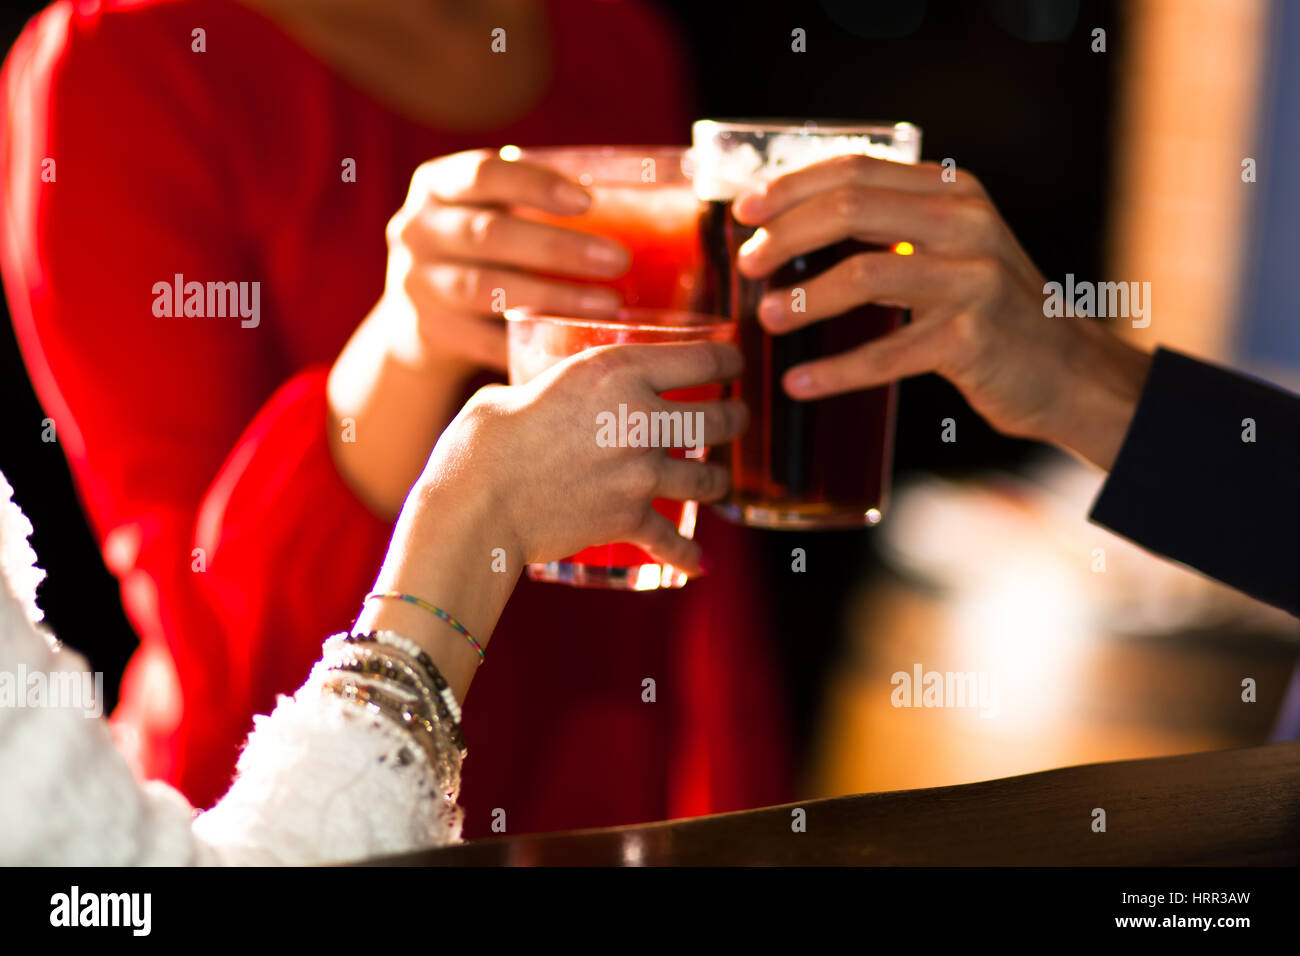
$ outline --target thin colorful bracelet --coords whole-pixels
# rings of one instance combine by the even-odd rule
[[[464,625],[444,610],[415,596],[396,591],[388,592],[373,592],[365,596],[364,601],[387,599],[401,600],[421,608],[433,614],[466,638],[479,657],[480,667],[485,659],[485,653],[483,648]]]

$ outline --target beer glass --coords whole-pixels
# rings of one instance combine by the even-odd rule
[[[764,528],[838,528],[871,525],[880,520],[889,486],[897,384],[811,401],[789,399],[782,386],[782,375],[795,364],[852,349],[901,326],[904,310],[868,305],[782,335],[769,335],[757,321],[757,304],[769,289],[792,290],[850,256],[882,248],[850,239],[793,259],[766,280],[748,280],[735,270],[737,249],[756,231],[733,220],[730,203],[745,189],[836,155],[857,154],[912,164],[919,160],[921,130],[907,123],[865,125],[764,120],[741,122],[702,120],[692,126],[695,194],[707,205],[701,217],[701,238],[706,264],[697,307],[732,317],[746,365],[742,378],[730,388],[751,409],[751,427],[729,448],[733,492],[717,509],[730,520]]]
[[[665,310],[625,309],[614,320],[602,321],[536,314],[521,310],[507,310],[509,380],[512,385],[524,384],[565,358],[593,347],[631,343],[650,344],[700,341],[731,342],[731,323],[721,317]],[[632,543],[616,543],[588,548],[564,560],[528,566],[529,578],[587,587],[638,590],[681,587],[687,582],[684,572],[661,563]],[[688,415],[681,421],[663,420],[649,427],[670,433],[650,443],[663,447],[673,444],[668,454],[702,460],[706,451]],[[684,537],[692,537],[698,510],[697,503],[656,498],[654,508],[672,522]],[[722,385],[706,385],[666,392],[663,397],[680,402],[719,400],[722,396]],[[604,437],[619,440],[628,432],[626,406],[607,410],[615,428]],[[598,422],[590,422],[592,442],[598,441]]]

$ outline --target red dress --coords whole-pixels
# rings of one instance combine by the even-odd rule
[[[687,136],[682,65],[667,27],[651,11],[632,3],[559,0],[550,9],[555,71],[544,101],[522,120],[496,130],[454,135],[421,126],[379,104],[299,46],[268,19],[230,1],[77,3],[61,0],[28,25],[5,65],[4,230],[0,261],[21,347],[142,643],[125,676],[114,727],[145,773],[176,783],[200,807],[222,795],[252,718],[302,682],[326,634],[349,627],[382,559],[392,524],[370,514],[339,480],[327,445],[326,370],[382,291],[386,257],[383,225],[404,200],[413,168],[425,159],[480,145],[679,142]],[[616,824],[754,806],[790,798],[783,703],[743,532],[708,516],[698,532],[719,570],[674,593],[607,593],[522,581],[500,623],[467,707],[466,835],[486,834],[495,808],[505,809],[508,832]],[[154,285],[185,281],[260,282],[260,325],[246,329],[238,318],[157,317]],[[657,680],[657,702],[640,699],[646,677]],[[190,49],[197,26],[205,29],[206,53]],[[339,175],[346,158],[355,159],[355,183]]]

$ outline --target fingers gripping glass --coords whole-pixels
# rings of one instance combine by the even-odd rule
[[[742,378],[731,387],[731,395],[744,399],[754,417],[746,433],[729,447],[733,492],[717,509],[732,521],[768,528],[828,528],[870,525],[880,520],[888,490],[895,416],[896,384],[810,401],[795,401],[786,395],[781,380],[789,368],[813,359],[849,351],[902,325],[903,309],[863,306],[782,335],[769,335],[758,322],[757,306],[768,289],[793,290],[851,255],[883,248],[849,239],[792,260],[765,280],[749,280],[735,270],[737,252],[756,229],[737,223],[731,213],[731,202],[746,189],[836,155],[859,154],[906,163],[918,162],[921,132],[907,123],[867,125],[766,120],[743,122],[702,120],[693,126],[694,184],[698,198],[706,204],[700,227],[706,267],[700,286],[711,296],[698,307],[732,317],[746,365]]]
[[[512,385],[524,384],[569,356],[600,346],[619,344],[654,344],[707,341],[730,342],[732,325],[720,317],[665,310],[633,309],[620,311],[616,321],[598,321],[534,314],[519,310],[507,311],[509,344],[509,378]],[[635,590],[682,587],[687,581],[684,572],[660,562],[632,543],[613,543],[586,549],[563,560],[528,566],[529,578],[586,587]],[[652,506],[689,539],[693,535],[699,503],[656,498]],[[665,392],[664,397],[675,402],[710,401],[722,398],[722,385],[706,385]],[[707,449],[669,448],[673,457],[702,460]],[[591,441],[598,442],[597,422],[591,422]],[[624,430],[620,422],[615,433],[621,435]],[[620,410],[608,410],[617,419]]]

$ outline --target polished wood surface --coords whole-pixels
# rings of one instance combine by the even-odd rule
[[[1275,865],[1300,863],[1300,741],[1270,746],[1080,766],[957,786],[841,797],[666,823],[533,836],[491,838],[374,862],[386,865],[1066,865]],[[806,810],[806,832],[792,832],[794,808]],[[1093,831],[1094,807],[1106,810],[1106,832]]]
[[[978,604],[885,579],[862,592],[851,608],[848,652],[826,668],[818,730],[800,749],[814,758],[794,794],[828,797],[963,784],[1085,764],[1198,753],[1266,744],[1295,668],[1300,647],[1295,620],[1284,618],[1276,631],[1221,624],[1196,631],[1115,634],[1092,622],[1088,606],[1053,597],[1036,603],[1029,596],[1049,586],[1032,580],[1007,586]],[[911,670],[915,661],[936,672],[995,672],[1000,682],[1000,711],[988,718],[969,707],[900,708],[893,705],[891,674]],[[1244,703],[1240,679],[1249,676],[1257,682],[1257,703]],[[1083,547],[1106,544],[1113,563],[1119,556],[1099,528]],[[1133,572],[1116,567],[1116,576]]]

